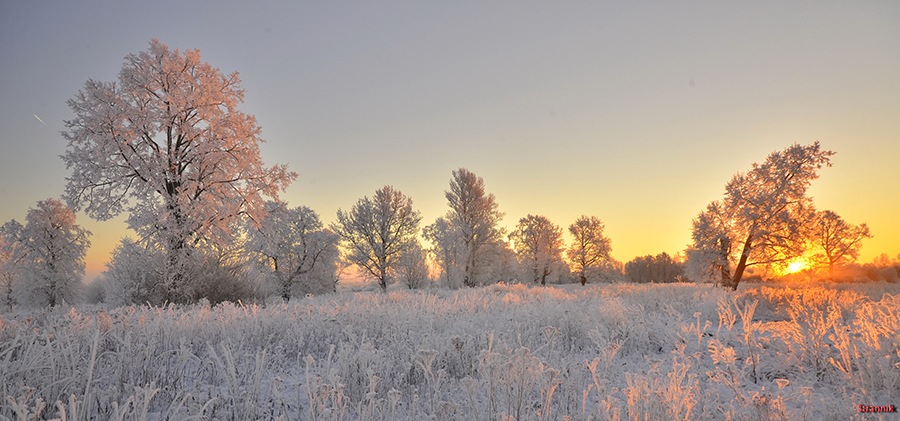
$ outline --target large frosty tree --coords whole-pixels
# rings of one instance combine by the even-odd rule
[[[413,209],[411,199],[389,185],[381,189],[377,190],[372,198],[363,197],[347,212],[339,209],[337,213],[337,221],[331,225],[333,231],[339,235],[347,251],[347,259],[359,267],[362,273],[377,280],[383,292],[387,287],[387,280],[398,266],[399,259],[408,248],[414,246],[418,233],[421,214]]]
[[[713,203],[695,220],[692,248],[719,261],[708,266],[713,269],[721,265],[724,252],[736,253],[736,265],[730,279],[724,283],[736,290],[746,268],[753,265],[781,266],[804,253],[814,214],[812,203],[806,192],[812,181],[818,177],[818,170],[825,166],[830,166],[830,158],[835,152],[821,149],[819,142],[809,145],[794,145],[784,150],[771,153],[763,164],[754,164],[749,172],[736,174],[727,185],[725,195],[721,203]]]
[[[91,233],[75,223],[76,216],[72,209],[68,208],[59,200],[52,198],[38,202],[36,207],[29,210],[26,217],[26,224],[23,226],[14,220],[3,225],[2,230],[7,241],[15,244],[12,253],[9,260],[16,263],[16,275],[22,276],[24,282],[19,284],[25,289],[17,292],[27,302],[38,305],[56,306],[66,300],[71,301],[75,298],[84,273],[86,251],[90,244],[89,237]]]
[[[498,225],[503,216],[499,210],[494,195],[486,193],[483,179],[465,168],[461,168],[452,172],[452,178],[450,182],[450,190],[444,192],[450,207],[447,218],[454,229],[453,234],[459,236],[463,246],[461,260],[463,276],[463,284],[467,286],[477,286],[476,275],[480,263],[479,259],[485,247],[502,241],[504,232]]]
[[[247,213],[256,219],[264,210],[264,196],[275,198],[297,176],[284,166],[264,167],[259,153],[260,129],[253,117],[237,110],[244,96],[237,73],[226,75],[202,60],[198,50],[172,51],[157,40],[152,40],[148,51],[127,56],[116,82],[87,81],[84,88],[67,103],[77,117],[66,121],[68,148],[62,157],[72,174],[68,179],[65,197],[70,205],[99,220],[109,219],[127,209],[130,213],[126,223],[145,240],[155,242],[166,254],[166,291],[170,300],[184,300],[184,266],[192,250],[202,242],[216,243],[230,236],[234,221]]]

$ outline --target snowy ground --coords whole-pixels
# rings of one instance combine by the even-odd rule
[[[92,419],[303,419],[328,420],[383,419],[659,420],[784,419],[795,420],[900,419],[900,414],[860,413],[858,405],[900,405],[900,284],[868,284],[837,288],[817,286],[786,288],[750,285],[734,293],[709,285],[616,285],[537,287],[502,285],[456,291],[444,290],[342,293],[262,306],[234,304],[164,308],[132,307],[112,309],[86,308],[0,315],[0,419],[23,419],[38,411],[43,418]]]

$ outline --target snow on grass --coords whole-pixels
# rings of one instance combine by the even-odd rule
[[[342,293],[264,305],[222,304],[217,306],[85,308],[0,315],[0,419],[60,418],[65,419],[280,419],[325,420],[386,419],[559,420],[648,419],[879,419],[893,414],[857,414],[858,405],[896,405],[900,388],[900,288],[892,284],[871,284],[857,288],[749,286],[736,293],[706,285],[682,284],[535,287],[499,284],[475,289]]]

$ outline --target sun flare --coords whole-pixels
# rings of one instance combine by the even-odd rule
[[[805,259],[801,258],[795,260],[788,264],[787,268],[784,271],[785,274],[790,274],[798,272],[803,270],[809,267],[809,262]]]

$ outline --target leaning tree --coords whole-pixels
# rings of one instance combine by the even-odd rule
[[[831,165],[830,158],[835,152],[822,149],[818,141],[811,145],[793,145],[784,150],[771,153],[763,164],[753,164],[749,172],[736,174],[726,186],[724,198],[719,202],[714,202],[695,220],[692,247],[699,255],[716,259],[706,268],[718,270],[722,275],[729,272],[721,265],[727,260],[736,261],[736,265],[729,279],[723,283],[736,290],[747,267],[755,265],[770,266],[783,266],[793,259],[803,254],[808,239],[811,234],[811,223],[815,214],[811,198],[805,194],[812,181],[818,178],[818,169]],[[726,259],[725,254],[731,254],[731,259]]]
[[[76,96],[67,102],[77,117],[65,122],[67,129],[62,135],[69,141],[66,152],[62,157],[72,174],[67,179],[65,198],[71,206],[98,220],[106,220],[128,210],[127,224],[143,239],[154,242],[167,255],[165,287],[169,301],[186,299],[184,272],[192,251],[203,243],[215,244],[228,241],[237,220],[247,215],[257,219],[265,212],[264,195],[275,199],[297,177],[284,166],[265,167],[260,156],[261,130],[254,117],[237,110],[245,95],[237,73],[225,74],[201,60],[199,50],[173,51],[157,40],[152,40],[148,51],[127,56],[116,83],[89,80]]]

